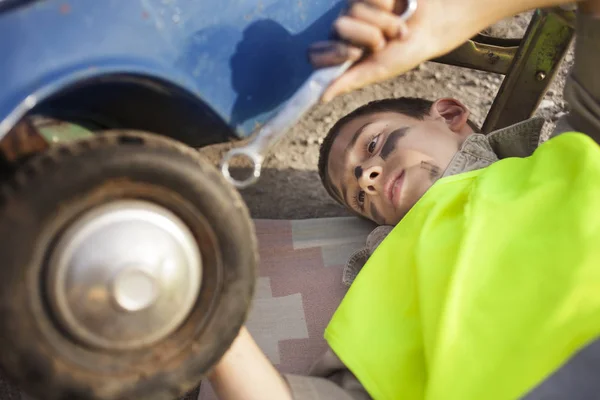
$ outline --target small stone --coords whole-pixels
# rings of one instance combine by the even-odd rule
[[[545,93],[549,96],[554,96],[555,94],[554,90],[551,89],[549,90]]]
[[[566,63],[568,63],[572,62],[574,58],[573,55],[574,54],[568,53],[565,57],[565,59],[564,59]]]
[[[543,100],[542,100],[539,106],[540,109],[544,109],[553,108],[555,105],[554,101],[546,99],[545,99]]]
[[[433,75],[433,78],[436,80],[440,80],[442,77],[441,73],[437,72],[436,71]]]
[[[542,81],[546,79],[546,73],[544,71],[540,71],[536,73],[536,77],[535,75],[537,81]]]
[[[561,111],[557,113],[554,116],[554,118],[558,120],[559,119],[567,115],[568,113],[564,111]]]
[[[333,120],[331,116],[327,116],[322,120],[327,124],[329,124],[333,122]]]

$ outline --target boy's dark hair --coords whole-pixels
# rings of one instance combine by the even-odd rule
[[[394,112],[398,113],[421,120],[427,115],[429,115],[433,102],[422,98],[402,97],[372,101],[356,109],[337,121],[329,131],[323,141],[320,150],[318,165],[319,174],[323,185],[331,196],[341,203],[339,196],[334,193],[329,182],[327,174],[327,167],[330,151],[333,143],[343,126],[355,118],[362,116],[380,112]]]

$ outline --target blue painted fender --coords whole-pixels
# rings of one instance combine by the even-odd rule
[[[5,135],[23,115],[64,90],[93,79],[101,81],[104,76],[130,75],[161,83],[176,93],[205,108],[226,127],[231,135],[242,137],[249,135],[257,124],[261,124],[287,100],[309,75],[312,70],[305,54],[310,43],[329,37],[332,22],[342,9],[344,2],[332,0],[114,0],[43,1],[0,0],[0,138]],[[192,106],[185,112],[195,112]]]

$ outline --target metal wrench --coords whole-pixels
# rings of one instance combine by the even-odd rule
[[[292,96],[274,117],[273,117],[262,126],[251,141],[245,146],[229,150],[222,159],[221,166],[221,171],[224,177],[237,188],[245,188],[253,184],[259,179],[263,162],[270,148],[275,145],[300,118],[314,105],[318,102],[327,87],[352,66],[353,61],[347,61],[342,64],[336,66],[321,68],[313,72],[306,81]],[[235,157],[244,157],[250,160],[253,166],[252,174],[244,180],[238,180],[231,176],[229,169],[230,161]],[[413,15],[417,7],[417,0],[407,0],[406,10],[398,17],[405,21]]]

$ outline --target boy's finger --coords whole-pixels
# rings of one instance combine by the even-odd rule
[[[383,32],[375,26],[351,17],[341,16],[335,21],[334,26],[337,33],[340,37],[356,47],[361,47],[366,48],[372,51],[378,51],[384,48],[386,44],[386,41]]]
[[[319,68],[342,64],[344,62],[348,60],[357,61],[363,54],[363,50],[345,43],[337,41],[325,41],[323,42],[318,42],[310,46],[308,53],[309,60],[314,67]]]
[[[362,2],[357,2],[351,6],[348,12],[349,15],[357,19],[377,27],[382,31],[388,39],[394,39],[399,37],[404,30],[406,26],[405,22],[396,15],[392,13],[384,11]]]

